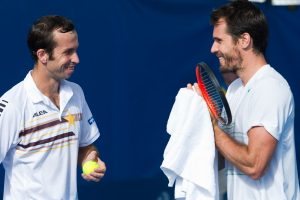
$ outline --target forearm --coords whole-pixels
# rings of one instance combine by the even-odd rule
[[[249,176],[253,176],[256,170],[256,164],[257,160],[255,155],[249,151],[249,147],[247,145],[240,143],[231,137],[221,129],[217,126],[214,126],[215,138],[215,143],[218,150],[225,158],[227,160],[230,162],[241,171]]]
[[[87,145],[89,146],[81,147],[79,148],[78,159],[78,164],[81,165],[82,165],[83,161],[84,163],[87,157],[92,151],[96,151],[98,156],[98,158],[99,156],[100,158],[99,153],[97,149],[94,145]]]

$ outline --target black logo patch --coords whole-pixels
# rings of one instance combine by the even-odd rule
[[[44,110],[36,112],[35,112],[33,116],[33,118],[36,117],[43,115],[49,112],[46,111]]]
[[[4,109],[8,103],[8,101],[7,101],[3,99],[0,101],[0,117]]]

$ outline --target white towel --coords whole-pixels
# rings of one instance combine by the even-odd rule
[[[169,117],[167,125],[167,131],[171,136],[164,152],[164,159],[161,166],[162,170],[169,180],[168,186],[171,188],[176,180],[175,191],[175,199],[196,200],[218,200],[219,196],[218,192],[217,165],[216,153],[214,141],[214,135],[209,112],[205,101],[196,92],[182,87],[179,91]]]

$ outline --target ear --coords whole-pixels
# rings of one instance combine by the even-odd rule
[[[250,35],[248,34],[250,33],[243,33],[239,39],[239,42],[241,46],[243,49],[247,49],[251,47],[252,45],[252,39]]]
[[[49,56],[47,52],[43,49],[38,49],[40,50],[37,50],[36,54],[38,58],[38,62],[39,61],[43,64],[47,64]]]

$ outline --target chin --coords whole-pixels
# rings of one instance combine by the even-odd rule
[[[221,71],[219,72],[225,72],[229,70],[226,66],[220,64],[219,70]]]
[[[65,75],[65,79],[67,79],[71,77],[73,73],[74,72],[69,72],[71,73],[68,73]]]
[[[69,79],[71,76],[70,74],[69,76],[65,76],[64,79],[65,80]]]

